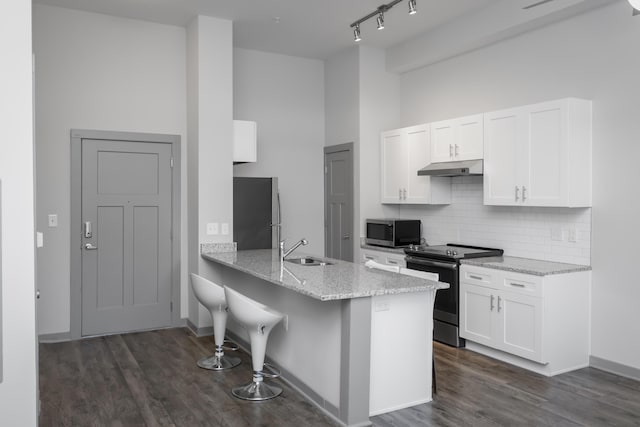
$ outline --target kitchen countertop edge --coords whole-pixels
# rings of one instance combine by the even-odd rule
[[[516,257],[508,256],[490,257],[466,259],[461,260],[461,264],[466,265],[475,266],[538,276],[545,276],[585,271],[591,271],[591,266],[550,261]]]
[[[360,264],[320,257],[313,257],[333,262],[333,265],[313,267],[298,266],[294,264],[286,266],[292,275],[309,276],[309,282],[304,284],[299,283],[288,275],[283,275],[281,280],[249,267],[257,262],[262,263],[263,267],[269,266],[271,275],[273,270],[272,250],[250,250],[224,253],[216,252],[201,252],[201,258],[235,269],[257,278],[321,301],[330,301],[418,292],[434,291],[448,288],[448,284],[379,270],[373,270]],[[332,269],[341,280],[335,279],[328,284],[311,276],[325,276],[319,273],[321,269]],[[351,271],[355,277],[357,290],[351,290],[344,279],[350,276]],[[371,282],[377,283],[380,287],[366,287]],[[238,255],[247,257],[244,261],[238,261]],[[303,270],[318,268],[318,270]],[[365,280],[373,278],[378,280]],[[308,254],[297,254],[301,256]],[[364,280],[360,280],[363,275]]]

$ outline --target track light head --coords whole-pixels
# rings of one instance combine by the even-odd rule
[[[356,24],[355,28],[354,29],[354,41],[357,42],[361,41],[360,33],[360,29],[359,24]]]
[[[380,12],[379,13],[377,19],[377,29],[380,30],[384,29],[384,15],[382,11]]]
[[[416,9],[416,0],[409,0],[408,2],[409,10],[409,14],[412,15],[416,14],[417,10]]]

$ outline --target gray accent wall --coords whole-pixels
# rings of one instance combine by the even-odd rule
[[[37,228],[44,233],[44,247],[38,250],[37,274],[41,295],[38,305],[38,332],[44,334],[64,333],[70,331],[70,208],[71,204],[69,182],[71,162],[69,135],[71,128],[98,129],[179,135],[186,142],[186,33],[184,28],[36,4],[33,12],[33,47],[35,54],[35,111],[37,205],[36,220]],[[182,245],[182,273],[180,279],[184,305],[175,308],[186,317],[187,266],[186,246]],[[180,203],[183,221],[180,227],[186,236],[186,196]],[[47,227],[47,214],[58,214],[58,227]],[[186,195],[186,166],[182,163],[182,192]],[[182,159],[186,158],[186,143],[182,147]]]

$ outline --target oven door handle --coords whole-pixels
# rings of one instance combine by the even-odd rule
[[[421,258],[413,257],[408,255],[405,257],[405,261],[421,265],[452,270],[457,270],[458,264],[456,263],[451,263],[428,260]]]

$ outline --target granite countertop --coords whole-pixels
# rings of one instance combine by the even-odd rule
[[[378,251],[397,254],[404,255],[404,248],[395,248],[379,246],[367,244],[363,242],[360,245],[362,249],[365,249]]]
[[[543,276],[592,270],[590,266],[556,262],[523,258],[507,256],[501,257],[493,257],[477,258],[461,260],[462,264],[508,271],[539,276]]]
[[[285,261],[283,266],[279,259],[278,250],[265,249],[231,252],[203,252],[201,256],[205,259],[227,266],[294,291],[322,301],[336,300],[375,296],[428,291],[448,288],[449,284],[384,271],[371,269],[359,264],[310,255],[300,252],[293,253],[292,258],[308,256],[334,263],[333,265],[317,266],[304,266]]]

